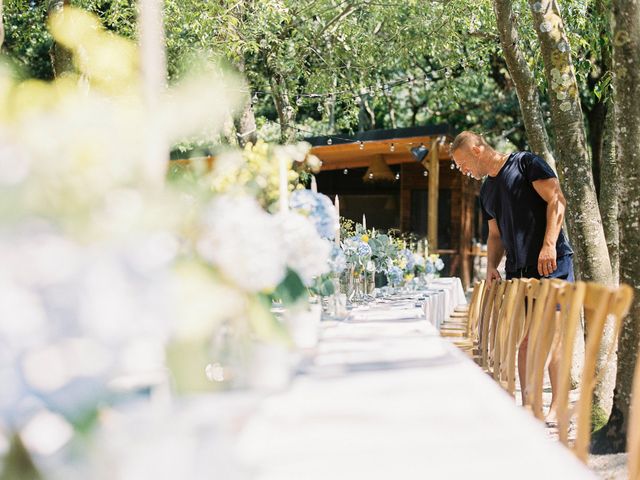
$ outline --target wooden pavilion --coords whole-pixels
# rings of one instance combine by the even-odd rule
[[[445,260],[448,275],[460,275],[466,288],[471,282],[472,256],[478,253],[473,249],[474,239],[484,238],[483,225],[478,202],[480,184],[452,169],[448,145],[454,139],[447,125],[437,125],[399,129],[366,131],[352,137],[338,136],[315,137],[306,139],[313,145],[311,152],[322,160],[322,170],[317,176],[318,191],[331,197],[340,196],[341,216],[360,222],[366,213],[367,226],[382,229],[397,229],[403,232],[412,232],[420,237],[428,237],[429,253],[439,253]]]

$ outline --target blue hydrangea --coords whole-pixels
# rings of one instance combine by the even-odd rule
[[[404,249],[399,253],[406,258],[406,270],[409,271],[413,271],[415,267],[415,259],[413,253],[408,249]]]
[[[431,274],[435,273],[436,271],[435,265],[434,264],[431,260],[427,260],[425,268],[426,273]]]
[[[291,209],[310,218],[321,237],[330,240],[334,238],[336,232],[339,227],[339,220],[333,204],[327,196],[305,189],[294,191],[290,197],[289,204]]]
[[[363,257],[369,256],[372,254],[372,250],[370,246],[366,242],[360,241],[360,242],[357,248],[357,255],[362,258]]]
[[[333,273],[338,274],[342,273],[347,267],[347,262],[346,257],[341,248],[336,245],[333,245],[329,261],[331,270]]]
[[[388,269],[387,275],[390,283],[394,286],[398,285],[402,282],[403,278],[403,271],[399,267],[395,265]]]

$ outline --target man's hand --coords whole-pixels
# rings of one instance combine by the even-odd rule
[[[557,268],[556,259],[557,255],[555,246],[544,245],[541,250],[539,255],[538,264],[538,271],[541,276],[547,276],[554,272]]]
[[[495,268],[488,268],[487,271],[487,280],[486,280],[489,287],[493,282],[494,281],[499,281],[501,280],[501,276],[497,269]]]

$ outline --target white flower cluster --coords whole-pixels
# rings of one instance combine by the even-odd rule
[[[224,195],[213,199],[203,213],[202,220],[202,232],[195,247],[201,256],[219,269],[221,273],[239,287],[252,292],[258,292],[275,288],[283,279],[286,273],[287,253],[280,242],[280,228],[274,216],[267,214],[253,198],[246,196],[234,196]]]
[[[283,248],[287,253],[287,264],[292,270],[296,271],[306,285],[310,287],[315,277],[329,272],[329,263],[331,251],[331,244],[319,236],[313,224],[309,218],[294,212],[281,213],[276,216],[280,227]]]

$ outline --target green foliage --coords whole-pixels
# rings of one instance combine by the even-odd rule
[[[335,286],[330,274],[325,274],[315,279],[314,285],[309,289],[314,295],[325,296],[329,296],[335,293]]]
[[[389,128],[447,122],[453,130],[472,129],[482,132],[493,142],[509,141],[519,147],[526,146],[516,94],[500,52],[491,0],[463,0],[455,2],[340,2],[336,0],[260,0],[205,2],[193,0],[166,0],[165,5],[165,25],[169,78],[174,81],[199,59],[214,59],[244,72],[253,91],[259,92],[255,109],[260,137],[268,141],[278,141],[280,128],[272,94],[273,79],[282,79],[280,87],[288,95],[300,138],[321,134],[351,134],[363,128]],[[603,63],[603,52],[610,48],[609,36],[601,34],[608,29],[608,0],[567,0],[562,7],[583,102],[588,110],[610,90],[610,78]],[[16,0],[5,5],[7,32],[6,51],[27,75],[42,78],[52,77],[49,54],[52,42],[46,31],[46,6],[42,0],[29,7],[28,0]],[[136,37],[136,3],[129,0],[76,0],[72,3],[97,13],[108,28],[128,37]],[[546,88],[536,34],[526,0],[513,2],[522,49],[544,93]],[[364,98],[373,115],[374,125],[362,123],[367,116],[356,97]],[[332,96],[311,94],[337,92]]]
[[[54,42],[46,27],[47,9],[44,1],[20,0],[14,0],[5,3],[4,8],[5,40],[3,46],[3,50],[20,75],[26,78],[36,78],[48,80],[53,78],[53,70],[49,54]]]
[[[275,291],[271,294],[270,298],[274,300],[279,300],[286,305],[292,305],[306,296],[307,290],[299,275],[295,271],[288,269],[286,277],[278,286]]]

